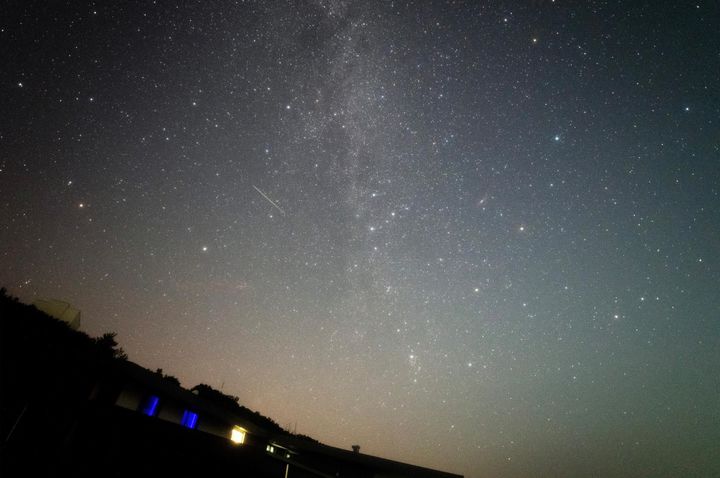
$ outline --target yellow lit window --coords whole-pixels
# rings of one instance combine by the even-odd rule
[[[243,427],[236,426],[232,429],[230,439],[233,443],[238,444],[244,444],[247,431]]]

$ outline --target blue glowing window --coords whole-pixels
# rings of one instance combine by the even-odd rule
[[[191,411],[185,410],[182,417],[181,424],[186,427],[192,429],[196,428],[197,424],[198,416],[197,414]]]
[[[145,401],[141,409],[142,413],[149,416],[155,416],[157,412],[159,402],[159,398],[156,396],[149,396]]]

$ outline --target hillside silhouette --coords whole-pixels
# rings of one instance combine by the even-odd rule
[[[99,337],[92,337],[81,331],[71,329],[66,323],[50,316],[8,294],[3,287],[0,291],[0,441],[0,470],[3,474],[14,471],[24,475],[35,473],[42,475],[54,475],[57,469],[67,465],[63,443],[69,441],[77,425],[77,417],[84,413],[99,379],[113,373],[114,366],[129,359],[118,343],[114,332],[108,332]],[[309,437],[291,434],[270,418],[240,405],[238,398],[219,391],[206,384],[199,384],[189,389],[197,396],[275,435],[316,442]],[[180,387],[180,380],[159,370],[153,371],[143,369],[175,387]]]
[[[152,371],[130,361],[111,331],[94,338],[7,294],[4,288],[0,290],[0,474],[3,478],[17,476],[72,477],[203,476],[267,477],[324,478],[339,476],[358,478],[389,476],[400,478],[460,478],[456,475],[360,453],[359,445],[350,450],[324,445],[309,437],[288,432],[270,418],[240,405],[238,397],[223,393],[203,383],[185,390],[176,377],[164,373],[162,369]]]

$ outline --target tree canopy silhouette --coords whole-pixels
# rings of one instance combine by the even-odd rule
[[[115,358],[127,361],[128,357],[116,340],[116,332],[109,332],[104,334],[100,337],[94,339],[95,343],[102,352],[108,354],[111,358]]]

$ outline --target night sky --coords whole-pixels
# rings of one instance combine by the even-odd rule
[[[133,362],[177,376],[186,388],[206,382],[291,429],[344,449],[359,443],[363,452],[463,474],[469,477],[559,477],[720,476],[720,5],[715,1],[680,2],[636,1],[375,2],[320,0],[303,2],[4,2],[0,13],[0,283],[25,302],[47,297],[67,300],[83,311],[83,330],[94,336],[113,330]]]

